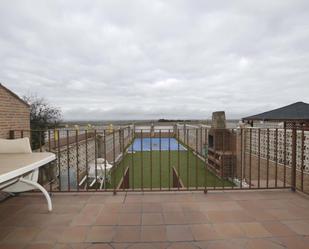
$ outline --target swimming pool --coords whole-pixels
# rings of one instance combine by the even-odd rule
[[[169,149],[172,151],[177,151],[179,145],[179,151],[183,151],[187,149],[182,145],[174,138],[136,138],[133,143],[129,148],[128,150],[129,152],[136,151],[151,151],[149,150],[157,151],[161,150],[164,151],[168,151]]]

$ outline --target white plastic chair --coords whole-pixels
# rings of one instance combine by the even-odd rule
[[[110,164],[106,159],[106,167],[105,164],[105,159],[103,158],[97,158],[97,167],[96,167],[95,161],[92,162],[88,164],[88,182],[89,180],[91,181],[89,185],[91,188],[97,181],[100,185],[100,189],[102,189],[106,181],[107,180],[110,178],[110,171],[113,166],[114,165]],[[87,173],[82,179],[79,184],[79,186],[81,186],[86,182],[87,178]],[[106,180],[105,178],[105,174],[106,176],[107,179]],[[105,167],[106,169],[106,175],[105,172]]]

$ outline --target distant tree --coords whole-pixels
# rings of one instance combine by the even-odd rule
[[[31,130],[36,130],[31,134],[32,148],[35,149],[39,148],[40,142],[43,144],[45,143],[45,139],[44,132],[34,132],[37,131],[45,131],[50,128],[54,128],[59,127],[60,121],[61,123],[62,113],[60,109],[56,107],[51,105],[48,101],[43,98],[39,97],[36,95],[30,95],[28,96],[23,96],[23,100],[27,102],[30,106],[30,126]]]
[[[166,119],[162,118],[157,121],[159,122],[183,122],[187,120],[177,119]]]

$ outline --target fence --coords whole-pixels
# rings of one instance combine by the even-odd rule
[[[309,193],[309,131],[304,129],[286,129],[254,128],[247,128],[243,130],[245,152],[243,158],[246,172],[244,173],[246,178],[249,182],[254,183],[259,187],[272,187],[276,188],[281,187],[292,186],[300,191]]]
[[[11,131],[11,138],[28,136],[37,141],[32,141],[33,149],[39,151],[50,151],[56,154],[57,159],[53,164],[41,170],[40,175],[40,180],[49,191],[110,191],[115,193],[119,191],[172,191],[222,189],[261,189],[290,188],[309,193],[309,131],[302,129],[280,129],[258,128],[216,129],[201,125],[192,126],[186,125],[175,125],[168,127],[140,127],[128,126],[112,130],[73,130],[23,131]]]

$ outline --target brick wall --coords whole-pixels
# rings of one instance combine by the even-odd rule
[[[30,129],[30,110],[28,106],[24,103],[13,93],[0,84],[0,138],[9,138],[9,131],[11,130],[26,129]]]

